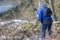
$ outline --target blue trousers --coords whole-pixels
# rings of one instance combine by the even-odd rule
[[[50,37],[52,30],[51,32],[51,27],[52,23],[50,24],[42,24],[42,38],[45,38],[45,33],[47,28],[48,30],[49,35]]]

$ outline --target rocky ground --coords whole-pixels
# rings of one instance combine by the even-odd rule
[[[40,26],[39,22],[34,22],[36,21],[31,22],[27,21],[26,20],[21,22],[21,19],[20,21],[18,20],[14,20],[12,21],[7,21],[9,22],[6,21],[5,23],[3,22],[0,23],[1,27],[0,25],[0,40],[41,40],[41,24]],[[60,40],[60,36],[59,38],[60,34],[60,29],[59,24],[53,24],[52,29],[53,30],[52,33],[52,37],[51,38],[49,37],[47,32],[46,31],[46,36],[45,40]],[[2,25],[1,26],[1,24],[2,24]]]

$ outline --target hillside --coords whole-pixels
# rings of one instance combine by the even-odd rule
[[[48,2],[48,0],[45,0],[45,1],[44,0],[2,0],[2,1],[0,1],[0,8],[1,8],[1,6],[5,5],[5,7],[3,8],[4,12],[1,13],[1,15],[0,15],[0,40],[40,40],[41,39],[41,25],[40,22],[37,20],[36,14],[37,12],[34,11],[35,7],[36,9],[38,8],[39,1],[41,1],[47,4],[49,7],[52,7],[54,13],[55,14],[55,16],[53,14],[54,18],[57,18],[57,20],[60,20],[60,15],[59,14],[60,14],[60,9],[59,8],[60,8],[60,0],[57,1],[57,0],[52,0],[52,2],[51,2],[52,5],[50,5],[50,3]],[[50,37],[48,37],[48,34],[46,30],[46,34],[47,36],[46,37],[45,40],[60,40],[60,37],[59,36],[60,36],[60,23],[58,23],[59,21],[56,22],[53,22],[53,25],[52,25],[52,37],[51,38]],[[8,6],[10,6],[9,8]],[[7,7],[7,8],[6,7]],[[7,9],[8,9],[8,10]],[[7,11],[6,11],[7,10]]]
[[[14,0],[16,1],[10,1],[12,0],[8,1],[10,0],[6,1],[5,0],[2,4],[1,2],[1,5],[5,4],[6,6],[6,2],[9,3],[14,3],[15,2],[14,6],[15,4],[18,5],[14,8],[8,11],[3,13],[3,14],[0,18],[3,20],[10,20],[15,19],[28,20],[33,20],[34,19],[35,21],[36,17],[36,14],[33,9],[38,7],[38,1],[36,0],[16,0],[18,1]],[[4,4],[4,2],[5,2],[5,3]],[[36,4],[35,5],[35,3],[36,3]],[[8,5],[9,5],[9,4],[8,3]],[[4,10],[5,10],[5,9],[4,8]]]

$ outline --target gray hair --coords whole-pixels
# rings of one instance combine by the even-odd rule
[[[38,9],[39,11],[41,9],[43,5],[47,5],[42,2],[39,2]]]

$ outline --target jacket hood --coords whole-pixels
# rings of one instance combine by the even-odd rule
[[[42,4],[42,7],[40,8],[44,9],[48,7],[47,6],[46,4]]]
[[[38,8],[38,10],[47,8],[47,5],[41,2],[40,1]]]

